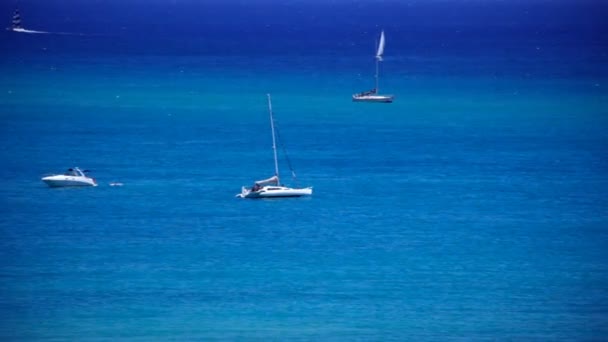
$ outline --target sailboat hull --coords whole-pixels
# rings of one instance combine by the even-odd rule
[[[395,96],[391,95],[353,95],[352,98],[353,102],[373,102],[388,103],[392,103]]]
[[[243,187],[241,193],[236,197],[253,199],[264,198],[273,198],[296,197],[308,196],[312,195],[312,187],[304,188],[292,188],[276,186],[268,186],[260,189],[261,190],[253,191],[248,187]]]

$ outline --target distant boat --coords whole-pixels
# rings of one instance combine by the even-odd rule
[[[312,187],[300,188],[292,188],[284,186],[280,183],[276,141],[274,121],[270,94],[267,95],[272,137],[275,172],[274,176],[264,180],[256,181],[252,187],[247,187],[243,186],[240,194],[237,194],[236,197],[253,199],[258,198],[298,197],[312,195]],[[295,179],[295,174],[292,169],[292,173]]]
[[[380,102],[389,103],[393,102],[394,95],[379,95],[379,64],[382,60],[382,57],[384,53],[385,41],[384,31],[382,31],[380,37],[375,57],[376,61],[375,88],[370,90],[359,93],[352,96],[352,100],[356,102]]]
[[[12,31],[18,32],[24,30],[22,26],[21,27],[22,24],[21,17],[18,9],[16,9],[12,18],[12,23],[11,27],[7,28],[7,30]]]
[[[87,176],[86,173],[90,171],[86,170],[81,170],[77,167],[68,169],[64,174],[53,175],[44,177],[43,176],[42,181],[50,187],[65,187],[88,186],[97,186],[97,183],[95,179]]]
[[[13,16],[12,20],[12,24],[10,28],[9,26],[7,29],[9,31],[21,33],[38,34],[51,34],[50,32],[25,29],[22,25],[21,15],[20,14],[18,9],[16,9]],[[67,33],[56,33],[59,34],[69,34]]]

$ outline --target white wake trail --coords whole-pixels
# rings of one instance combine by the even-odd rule
[[[38,34],[51,34],[50,32],[42,31],[31,30],[20,28],[13,28],[12,31],[15,32],[23,33]]]
[[[52,32],[46,31],[30,30],[22,28],[13,28],[12,31],[15,32],[22,33],[35,34],[39,34],[60,35],[74,35],[83,36],[85,35],[81,33],[63,32]]]

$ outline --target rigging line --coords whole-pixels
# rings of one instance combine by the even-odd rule
[[[286,150],[285,145],[282,138],[281,139],[280,130],[276,122],[275,123],[275,130],[277,134],[277,140],[278,140],[286,160],[289,168],[291,172],[293,181],[297,183],[297,178],[289,157]]]

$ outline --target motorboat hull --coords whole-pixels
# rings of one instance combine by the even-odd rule
[[[355,102],[372,102],[389,103],[393,102],[394,96],[392,95],[362,95],[364,96],[353,95],[352,100]]]
[[[78,176],[74,176],[56,175],[54,176],[50,176],[42,178],[42,181],[50,187],[74,187],[93,186],[97,186],[97,182],[93,178]]]
[[[264,187],[257,191],[253,191],[249,188],[243,187],[241,193],[237,195],[237,197],[254,199],[259,198],[272,198],[293,197],[297,197],[308,196],[312,195],[312,187],[304,188],[293,188],[272,186],[270,187]]]

